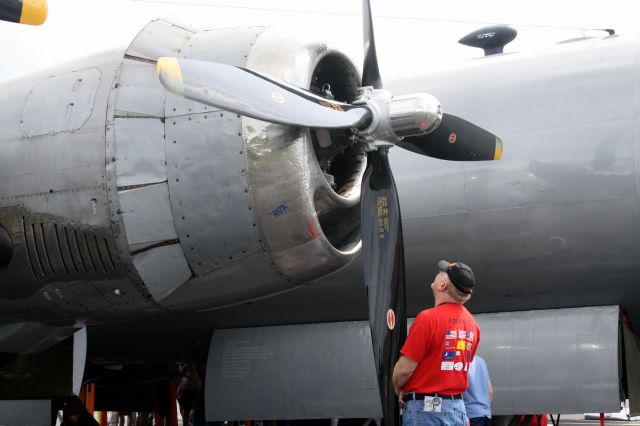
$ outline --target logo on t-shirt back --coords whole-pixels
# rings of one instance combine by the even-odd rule
[[[448,361],[452,361],[455,359],[456,355],[456,351],[447,351],[443,352],[442,360]]]
[[[452,371],[454,367],[454,362],[452,361],[445,361],[441,362],[441,370],[444,371]]]

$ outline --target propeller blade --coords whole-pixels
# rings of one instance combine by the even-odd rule
[[[375,89],[380,89],[383,87],[379,70],[375,45],[373,24],[370,4],[369,0],[363,0],[363,30],[364,52],[364,60],[362,82],[362,86],[371,86]]]
[[[502,157],[503,147],[502,140],[492,133],[472,123],[453,115],[444,113],[440,125],[433,131],[425,135],[406,137],[396,145],[406,149],[427,156],[445,160],[466,161],[498,160]]]
[[[368,109],[323,98],[305,90],[247,69],[212,62],[162,57],[157,60],[157,72],[162,83],[167,89],[186,98],[242,115],[269,122],[303,127],[331,129],[356,128],[367,125],[372,117]]]
[[[47,0],[0,0],[0,20],[17,23],[31,25],[40,25],[44,23],[48,14]]]
[[[363,246],[363,259],[364,275],[369,307],[369,321],[370,325],[385,425],[398,425],[400,420],[399,408],[392,384],[392,374],[400,349],[406,338],[406,310],[404,260],[401,217],[397,192],[388,159],[388,148],[381,148],[369,154],[369,165],[363,180],[361,204],[361,222]]]

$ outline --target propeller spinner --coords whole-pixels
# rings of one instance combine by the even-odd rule
[[[361,220],[364,276],[369,306],[369,320],[385,424],[399,424],[399,409],[390,378],[400,349],[406,337],[406,307],[402,227],[398,195],[388,158],[388,150],[396,145],[420,154],[440,159],[461,161],[496,160],[502,156],[502,141],[491,133],[454,115],[443,114],[439,102],[433,96],[423,93],[397,97],[383,89],[377,59],[369,0],[363,0],[364,56],[363,77],[360,96],[352,104],[334,101],[254,71],[222,64],[188,59],[160,58],[157,63],[157,71],[161,82],[167,89],[184,97],[246,116],[273,123],[318,129],[351,129],[356,139],[368,152],[368,164],[363,178],[361,202]]]

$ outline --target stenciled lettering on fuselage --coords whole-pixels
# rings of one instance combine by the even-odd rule
[[[286,202],[283,202],[273,210],[272,211],[273,216],[277,218],[284,214],[288,209],[288,206]]]

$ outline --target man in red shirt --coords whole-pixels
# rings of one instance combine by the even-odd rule
[[[466,426],[468,422],[462,396],[468,385],[467,377],[469,365],[474,358],[480,339],[480,331],[474,318],[463,305],[471,298],[475,284],[475,277],[470,267],[460,262],[451,263],[441,260],[438,264],[439,271],[431,285],[435,301],[435,307],[420,312],[414,321],[393,372],[393,385],[399,400],[405,404],[403,415],[403,425],[408,426],[437,425],[455,425]]]

